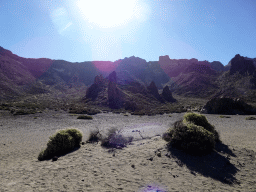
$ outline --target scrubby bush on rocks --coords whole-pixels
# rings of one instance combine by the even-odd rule
[[[55,156],[63,155],[73,150],[74,148],[79,147],[82,140],[82,134],[79,130],[75,129],[64,129],[66,130],[61,130],[57,132],[52,136],[49,139],[46,149],[42,150],[39,155],[38,158],[39,161],[50,159]]]
[[[163,139],[164,139],[168,142],[169,146],[170,147],[174,147],[178,149],[182,150],[190,154],[196,155],[200,155],[208,153],[214,149],[215,145],[215,143],[220,141],[219,139],[219,135],[215,129],[211,124],[210,125],[205,117],[205,116],[193,113],[188,113],[184,115],[184,119],[176,122],[174,123],[174,127],[170,129],[164,134],[163,135]]]
[[[128,138],[123,136],[123,135],[119,133],[118,129],[114,128],[110,128],[112,129],[109,129],[107,135],[101,139],[101,144],[103,147],[112,148],[121,148],[125,147],[128,143],[132,142],[133,138],[134,137],[128,137]]]
[[[100,132],[99,129],[94,130],[90,131],[89,137],[87,141],[88,143],[92,143],[100,141],[102,137]]]

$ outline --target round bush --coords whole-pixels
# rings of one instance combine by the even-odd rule
[[[220,141],[218,132],[216,131],[214,126],[210,124],[204,115],[202,115],[194,113],[186,113],[184,116],[183,123],[186,124],[192,123],[198,126],[200,126],[212,133],[214,134],[215,141],[218,142]]]
[[[82,134],[79,130],[75,129],[67,129],[66,132],[71,135],[74,139],[75,145],[75,147],[79,147],[82,140]]]
[[[190,154],[198,155],[203,154],[205,154],[211,151],[215,146],[215,141],[213,133],[210,132],[202,127],[191,123],[186,125],[181,121],[180,121],[176,123],[174,128],[170,130],[169,129],[169,134],[170,138],[169,143],[171,146],[184,151]]]
[[[38,157],[38,160],[43,160],[52,158],[53,156],[66,154],[67,153],[71,151],[76,147],[79,147],[82,139],[82,134],[79,130],[75,129],[68,129],[64,130],[61,130],[59,131],[49,138],[49,140],[47,144],[47,148],[41,151]]]
[[[174,122],[174,127],[169,129],[166,133],[163,134],[163,139],[167,141],[171,147],[176,147],[174,148],[180,149],[188,153],[195,155],[199,155],[208,153],[214,149],[216,141],[217,142],[219,142],[219,134],[211,124],[209,124],[205,116],[196,114],[194,113],[188,113],[184,115],[184,119],[179,121]]]
[[[92,116],[82,115],[80,116],[78,116],[77,119],[86,119],[90,120],[93,119]]]

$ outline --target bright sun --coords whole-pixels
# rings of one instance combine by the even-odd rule
[[[88,21],[88,22],[96,25],[102,28],[107,28],[116,27],[124,25],[133,18],[137,14],[136,12],[138,11],[136,7],[136,0],[78,0],[77,4],[82,14],[84,19]]]

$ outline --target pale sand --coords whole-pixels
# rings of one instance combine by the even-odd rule
[[[72,116],[65,112],[46,111],[41,114],[14,117],[1,110],[0,121],[0,191],[126,191],[156,191],[156,186],[163,191],[256,191],[256,166],[255,155],[256,143],[255,139],[256,133],[256,121],[245,120],[245,116],[232,116],[228,119],[219,117],[219,115],[206,115],[209,122],[214,125],[219,132],[223,143],[227,145],[231,151],[222,146],[217,147],[218,151],[205,157],[196,157],[190,156],[176,150],[167,151],[166,142],[161,139],[160,135],[177,120],[181,118],[184,114],[178,114],[149,116],[125,116],[121,114],[104,113],[95,115],[93,120],[76,120],[77,116]],[[103,132],[112,127],[122,128],[121,133],[127,136],[133,136],[136,140],[125,148],[112,151],[101,147],[100,143],[82,145],[80,149],[61,157],[56,161],[38,161],[37,157],[41,149],[45,148],[49,137],[54,134],[56,130],[73,127],[80,129],[84,133],[83,141],[86,141],[89,131],[98,128]],[[142,136],[147,139],[141,139],[139,132],[131,132],[140,129]],[[228,164],[226,158],[230,152],[230,164]],[[156,156],[161,152],[161,157]],[[230,186],[229,181],[234,182]]]

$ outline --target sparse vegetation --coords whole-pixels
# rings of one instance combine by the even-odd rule
[[[232,117],[228,116],[221,115],[218,117],[223,118],[230,118]]]
[[[214,149],[215,145],[216,142],[220,142],[218,133],[212,125],[208,123],[208,122],[205,116],[193,113],[188,113],[184,115],[184,119],[176,122],[174,123],[174,127],[169,129],[166,133],[163,134],[162,138],[168,142],[170,147],[174,147],[178,149],[180,149],[188,153],[196,155],[199,155],[208,153]]]
[[[123,136],[123,135],[119,133],[118,129],[114,128],[110,128],[112,129],[109,129],[107,135],[101,139],[101,144],[103,147],[110,148],[121,148],[125,147],[128,143],[132,142],[133,138],[134,137],[129,137],[127,138]]]
[[[35,110],[31,110],[17,109],[16,110],[14,109],[10,111],[12,112],[11,113],[14,115],[23,115],[34,114],[37,112]]]
[[[100,110],[92,108],[82,107],[72,107],[69,109],[69,113],[77,114],[81,114],[94,115],[101,112],[100,111]]]
[[[146,115],[146,112],[143,110],[139,111],[135,111],[130,114],[133,115],[137,115],[141,116]]]
[[[250,116],[251,117],[246,117],[246,120],[256,120],[256,117]]]
[[[52,136],[50,137],[48,142],[47,144],[47,148],[41,151],[38,157],[39,162],[40,161],[50,159],[55,156],[62,155],[63,155],[73,150],[74,148],[79,147],[80,147],[80,143],[82,140],[82,134],[79,130],[75,129],[67,129],[65,130],[61,130],[57,132]]]
[[[89,135],[89,137],[87,141],[89,143],[99,142],[102,138],[101,134],[100,133],[99,129],[95,129],[97,130],[92,130]]]
[[[81,115],[76,118],[78,119],[85,119],[92,120],[94,118],[92,116],[82,115]]]

